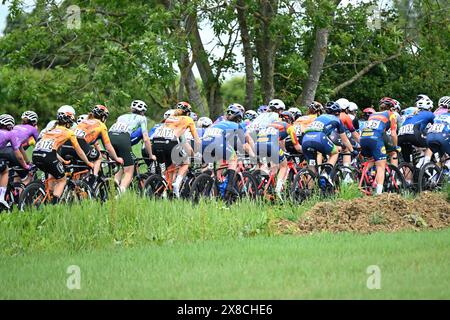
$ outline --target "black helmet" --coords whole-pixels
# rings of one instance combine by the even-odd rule
[[[295,119],[292,113],[288,111],[283,111],[280,115],[280,117],[281,119],[289,124],[292,124],[295,120]]]
[[[336,114],[341,112],[341,107],[337,102],[333,101],[330,101],[326,103],[325,110],[328,114]]]

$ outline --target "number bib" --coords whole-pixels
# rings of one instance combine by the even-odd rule
[[[301,126],[295,126],[295,132],[296,136],[301,136],[303,134]]]
[[[376,120],[369,120],[368,122],[367,120],[366,126],[365,128],[373,130],[375,130],[379,129],[380,125],[380,121]]]
[[[403,126],[402,126],[399,131],[399,135],[404,135],[413,134],[414,132],[414,125],[412,124],[408,124]]]
[[[446,124],[442,123],[436,123],[431,126],[431,127],[428,131],[428,133],[442,133],[444,131]]]
[[[115,123],[110,129],[111,133],[112,132],[120,133],[129,132],[129,129],[128,124],[119,122],[117,123]]]
[[[156,129],[154,135],[155,138],[165,138],[163,139],[173,140],[175,137],[174,130],[170,128],[167,128],[162,126]]]
[[[48,152],[53,151],[53,149],[55,141],[54,139],[49,139],[47,140],[40,140],[36,145],[35,150],[38,151],[43,151]]]
[[[321,122],[319,121],[315,121],[311,123],[307,129],[307,131],[317,131],[319,132],[323,131],[324,127],[324,124]]]
[[[273,136],[278,135],[278,130],[275,128],[271,127],[267,127],[259,131],[258,136]]]
[[[78,129],[76,129],[74,133],[75,133],[76,137],[81,138],[85,138],[86,134],[86,132],[82,130]]]
[[[205,137],[215,137],[219,136],[222,137],[223,135],[223,130],[219,128],[207,128],[204,134]]]

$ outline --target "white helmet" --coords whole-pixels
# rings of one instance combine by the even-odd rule
[[[349,108],[348,108],[350,112],[355,112],[359,109],[358,108],[357,104],[353,102],[349,102]]]
[[[285,105],[283,101],[279,99],[274,99],[269,102],[269,107],[271,111],[282,111],[286,109]]]
[[[197,122],[197,127],[202,128],[206,128],[212,125],[213,123],[211,119],[207,117],[200,117]]]
[[[439,107],[444,106],[442,107],[450,108],[450,96],[444,96],[440,98],[438,104]]]
[[[146,112],[147,110],[147,106],[145,102],[141,100],[133,100],[131,104],[131,110],[134,111],[141,113],[142,112]]]
[[[79,116],[78,116],[77,120],[77,124],[79,124],[83,121],[88,119],[88,115],[87,114],[83,114]]]
[[[337,100],[334,102],[338,103],[341,108],[341,110],[345,110],[349,109],[350,105],[350,101],[344,98],[341,98]]]
[[[174,115],[175,111],[174,109],[170,109],[165,112],[163,118],[164,116],[164,120],[165,120],[171,116]]]
[[[36,112],[32,111],[24,111],[21,117],[22,120],[27,119],[34,125],[36,125],[38,121],[38,116]]]
[[[75,117],[76,113],[75,110],[72,106],[68,105],[64,105],[62,106],[57,110],[57,114],[62,113],[72,113]]]
[[[256,111],[252,110],[247,110],[244,115],[244,119],[249,120],[254,120],[258,115],[258,113]]]
[[[416,101],[416,107],[420,109],[429,110],[431,110],[433,107],[433,103],[431,99],[428,96],[421,94],[417,96]]]
[[[0,125],[4,126],[5,127],[9,129],[7,130],[11,130],[15,125],[15,121],[13,117],[11,115],[7,114],[3,114],[1,115],[0,116]]]

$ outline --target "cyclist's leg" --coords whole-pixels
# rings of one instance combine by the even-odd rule
[[[169,144],[168,151],[170,148],[170,160],[167,158],[168,156],[166,152],[166,165],[170,165],[173,163],[178,166],[178,170],[176,174],[176,177],[172,185],[173,191],[178,198],[180,196],[180,192],[181,184],[187,172],[189,167],[189,163],[187,157],[187,156],[192,150],[186,149],[187,146],[183,143],[172,142]]]
[[[7,165],[6,160],[2,159],[0,159],[0,203],[9,209],[9,207],[6,203],[5,198],[7,187],[9,176],[9,169]]]

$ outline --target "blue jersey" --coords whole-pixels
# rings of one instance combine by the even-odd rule
[[[221,139],[220,143],[227,144],[236,143],[238,138],[243,144],[245,141],[245,136],[246,128],[242,123],[238,123],[227,120],[225,120],[215,123],[206,129],[203,135],[203,141],[207,142],[211,142],[217,139]],[[230,140],[231,136],[234,138]]]
[[[142,130],[141,128],[136,129],[138,130],[133,131],[130,137],[131,139],[131,144],[132,146],[136,144],[142,140],[143,139]],[[148,135],[151,138],[154,133],[156,129],[162,125],[163,124],[159,123],[149,130]]]
[[[433,125],[429,128],[428,133],[442,133],[446,134],[450,133],[450,113],[445,113],[437,116],[434,119]]]
[[[336,130],[340,134],[345,133],[345,128],[341,120],[337,116],[329,114],[323,114],[318,117],[306,128],[305,132],[322,132],[328,136]]]
[[[427,126],[429,123],[433,123],[435,116],[431,111],[423,110],[421,110],[416,114],[411,117],[406,118],[402,125],[403,126],[407,126],[405,125],[411,124],[415,126],[418,126],[420,131],[424,131],[424,130]]]
[[[396,132],[397,128],[397,119],[396,114],[391,111],[384,111],[378,112],[370,115],[362,134],[363,137],[368,137],[372,136],[379,137],[383,136],[384,133],[390,130]]]

